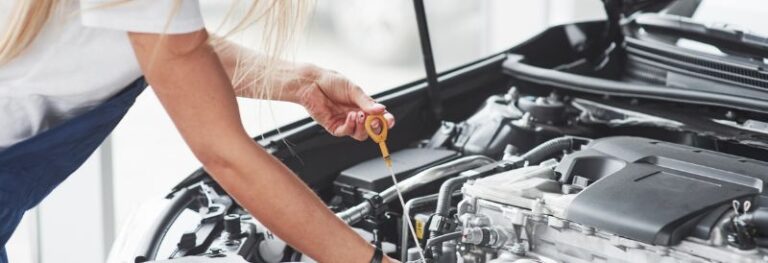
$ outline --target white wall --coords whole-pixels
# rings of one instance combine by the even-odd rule
[[[36,208],[25,215],[19,228],[8,244],[9,260],[13,262],[102,262],[106,256],[111,242],[112,234],[107,234],[112,228],[113,222],[104,214],[113,212],[102,208],[112,209],[112,204],[104,204],[103,180],[101,147],[82,166],[57,188]]]
[[[5,249],[7,250],[9,259],[18,262],[39,262],[39,250],[37,226],[38,222],[37,209],[34,209],[26,213],[14,234],[8,242]]]

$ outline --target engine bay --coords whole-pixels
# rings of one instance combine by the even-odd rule
[[[670,117],[632,111],[581,98],[564,97],[554,93],[543,97],[524,96],[512,87],[506,94],[494,95],[470,118],[458,123],[444,122],[432,136],[411,147],[392,152],[395,173],[407,202],[403,210],[397,203],[393,185],[380,158],[369,159],[342,170],[334,181],[328,205],[339,217],[388,254],[405,262],[419,260],[418,248],[423,248],[427,258],[433,262],[763,262],[768,261],[768,208],[763,190],[768,176],[768,163],[724,152],[634,135],[594,136],[604,127],[643,127],[643,123],[653,123],[654,129],[678,133],[685,124]],[[183,188],[168,197],[175,205],[198,216],[174,238],[169,228],[155,257],[168,259],[148,262],[209,262],[314,262],[287,245],[241,208],[212,181],[202,181]],[[411,241],[406,220],[412,218],[420,246]],[[697,135],[689,133],[687,141],[696,141]]]

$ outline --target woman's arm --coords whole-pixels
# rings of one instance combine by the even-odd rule
[[[252,214],[280,237],[297,249],[321,262],[367,262],[373,254],[373,247],[364,240],[333,214],[313,192],[286,167],[266,152],[247,135],[242,126],[233,90],[228,76],[212,47],[207,44],[207,33],[203,30],[194,33],[162,36],[155,34],[129,33],[129,37],[144,74],[184,139],[205,168],[221,186]]]
[[[296,103],[301,103],[298,93],[303,88],[313,84],[314,80],[321,74],[321,70],[313,65],[304,63],[295,63],[279,59],[275,61],[272,66],[274,71],[272,91],[266,92],[263,90],[265,87],[261,85],[254,85],[265,67],[268,59],[265,55],[254,50],[244,47],[229,40],[211,36],[215,40],[212,45],[225,71],[232,81],[236,96],[246,98],[251,98],[286,101]],[[239,65],[240,69],[236,77],[235,72]],[[269,95],[269,97],[258,97],[262,95]]]

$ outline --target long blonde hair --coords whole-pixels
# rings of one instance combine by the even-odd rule
[[[239,55],[236,69],[232,77],[233,86],[253,89],[255,97],[265,99],[274,97],[273,91],[280,92],[273,80],[285,74],[291,74],[296,72],[289,72],[281,71],[278,65],[285,56],[288,50],[296,41],[298,33],[302,31],[307,18],[314,3],[312,0],[246,0],[253,2],[239,10],[241,0],[234,0],[220,27],[217,31],[221,31],[230,20],[236,21],[229,29],[212,39],[212,45],[217,46],[216,42],[245,31],[261,23],[261,50],[264,56],[258,58],[248,57],[243,54]]]

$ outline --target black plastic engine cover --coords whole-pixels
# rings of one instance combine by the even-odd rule
[[[589,185],[577,195],[566,211],[566,219],[635,240],[658,245],[674,245],[687,236],[700,224],[714,224],[713,220],[700,220],[713,211],[723,212],[721,208],[736,199],[751,197],[761,193],[768,178],[768,163],[701,149],[643,138],[631,137],[610,137],[593,141],[583,149],[565,157],[555,170],[561,174],[563,182],[570,183],[577,177],[580,182],[588,181]]]
[[[379,157],[358,164],[341,172],[340,176],[336,179],[335,184],[340,185],[345,185],[375,192],[381,192],[393,185],[389,172],[381,158]],[[409,177],[421,169],[447,161],[457,157],[458,153],[453,150],[421,148],[413,148],[398,151],[391,154],[391,159],[393,163],[393,170],[395,175],[398,180],[403,180]]]

